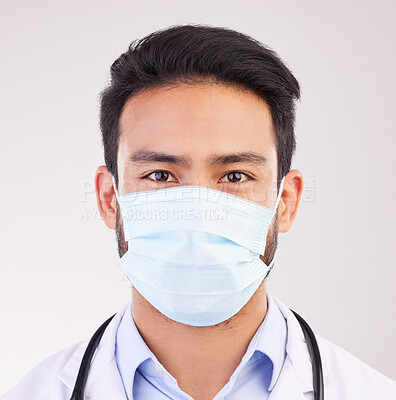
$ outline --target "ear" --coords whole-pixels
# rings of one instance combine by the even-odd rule
[[[96,171],[95,180],[95,188],[98,208],[99,212],[107,227],[114,230],[116,229],[116,209],[117,201],[114,190],[113,185],[112,176],[105,165],[98,167]]]
[[[297,214],[299,204],[303,189],[303,180],[301,172],[297,170],[291,170],[286,174],[284,184],[283,190],[279,204],[278,213],[278,222],[279,232],[285,232],[289,231]]]

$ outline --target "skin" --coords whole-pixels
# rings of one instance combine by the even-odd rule
[[[276,199],[277,156],[271,115],[268,105],[253,93],[226,86],[200,83],[192,85],[183,84],[173,87],[154,89],[139,94],[129,99],[125,105],[120,120],[121,132],[117,156],[119,181],[118,188],[120,194],[183,185],[200,185],[227,192],[272,208]],[[235,315],[228,320],[216,325],[207,327],[195,327],[172,321],[156,309],[132,287],[133,305],[132,313],[136,326],[148,346],[168,372],[176,378],[180,388],[197,400],[208,400],[213,398],[227,382],[245,354],[250,341],[265,317],[267,310],[265,279],[247,304]],[[267,236],[267,248],[262,260],[268,264],[275,252],[277,233],[290,230],[296,215],[303,188],[302,174],[296,169],[286,174],[281,200]],[[120,255],[127,251],[128,245],[122,238],[122,225],[110,173],[105,166],[99,166],[96,173],[95,183],[99,212],[108,228],[117,229]],[[142,149],[164,152],[171,155],[183,156],[189,159],[189,165],[178,165],[162,161],[139,162],[133,163],[127,160],[131,154]],[[212,165],[209,161],[209,156],[251,151],[266,157],[266,163],[234,162],[222,165]],[[233,171],[247,174],[229,174]],[[169,172],[153,174],[159,170]]]

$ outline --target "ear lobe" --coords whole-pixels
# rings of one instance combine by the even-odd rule
[[[107,227],[114,230],[116,229],[116,212],[117,202],[113,186],[112,175],[109,171],[106,166],[102,165],[97,168],[95,176],[95,189],[98,208],[99,212]]]
[[[297,170],[292,170],[287,173],[285,177],[285,181],[284,186],[279,205],[279,213],[278,222],[279,232],[285,232],[289,231],[292,225],[297,214],[299,204],[303,189],[303,178],[301,172]]]

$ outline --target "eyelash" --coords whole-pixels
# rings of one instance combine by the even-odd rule
[[[225,173],[222,177],[222,178],[227,175],[233,173],[240,173],[244,175],[247,179],[246,181],[240,182],[222,182],[225,183],[231,183],[235,184],[240,183],[238,184],[244,183],[255,179],[248,174],[242,171],[238,170],[233,170]],[[157,181],[147,177],[156,172],[165,172],[172,176],[174,175],[170,172],[166,170],[154,170],[145,175],[146,176],[141,177],[141,179],[149,179],[159,183],[168,183],[170,182],[162,181]]]

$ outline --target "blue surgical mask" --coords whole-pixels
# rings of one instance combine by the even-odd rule
[[[181,186],[129,193],[119,196],[113,177],[114,190],[119,203],[122,217],[125,239],[128,243],[128,250],[120,260],[122,269],[138,292],[159,311],[174,321],[193,326],[210,326],[225,321],[237,313],[250,299],[272,268],[274,260],[268,266],[258,257],[265,252],[267,233],[279,202],[284,181],[283,177],[274,209],[270,209],[255,202],[224,192],[201,186]]]

